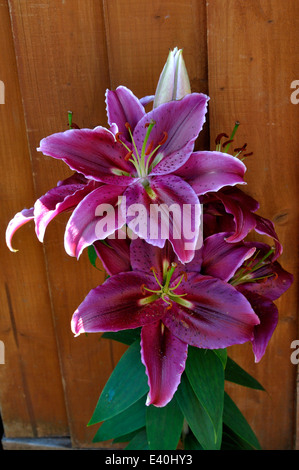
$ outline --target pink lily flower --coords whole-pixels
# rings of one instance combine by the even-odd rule
[[[221,232],[231,232],[227,240],[232,243],[244,240],[249,233],[253,230],[261,235],[265,235],[273,239],[275,246],[274,260],[282,254],[283,248],[280,242],[272,221],[256,213],[260,206],[256,200],[237,187],[228,187],[219,188],[217,192],[208,193],[201,196],[200,200],[204,206],[204,213],[203,217],[205,229],[204,236],[208,236],[214,233]]]
[[[84,332],[97,332],[116,331],[141,327],[141,357],[147,373],[150,387],[147,403],[157,406],[165,406],[172,398],[180,382],[181,375],[184,370],[187,354],[188,344],[196,347],[212,349],[224,348],[233,344],[240,344],[252,340],[254,327],[260,322],[246,298],[231,285],[218,278],[200,273],[202,262],[202,250],[197,251],[193,260],[186,265],[180,263],[168,241],[162,249],[149,245],[142,239],[131,240],[130,250],[131,270],[114,275],[89,293],[73,315],[71,326],[74,334],[78,335]],[[253,249],[241,247],[235,257],[235,267],[240,265],[244,258]],[[115,257],[119,256],[115,250]]]
[[[273,301],[279,298],[291,285],[293,281],[293,276],[282,268],[276,259],[275,250],[268,245],[263,243],[242,241],[233,243],[227,242],[232,234],[224,232],[212,235],[205,239],[202,251],[203,262],[201,268],[202,272],[208,275],[214,276],[232,285],[247,298],[260,321],[254,328],[254,336],[251,342],[256,363],[260,361],[278,323],[278,310]]]

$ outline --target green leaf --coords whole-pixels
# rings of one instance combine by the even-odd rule
[[[115,416],[103,422],[101,426],[94,437],[93,442],[100,442],[105,441],[119,437],[136,430],[141,428],[145,426],[146,420],[146,408],[145,404],[146,400],[146,396],[144,396],[136,402],[131,406],[122,412]]]
[[[200,443],[199,443],[195,437],[192,432],[189,432],[185,438],[184,441],[184,450],[204,450]]]
[[[141,361],[140,350],[140,344],[139,340],[132,344],[122,356],[108,380],[100,396],[92,417],[88,425],[96,424],[110,418],[122,412],[142,397],[148,390],[148,380],[145,372],[145,368]]]
[[[97,254],[93,245],[91,245],[87,247],[88,257],[91,264],[97,269],[98,269],[96,265],[97,257],[98,259]]]
[[[181,382],[176,392],[175,397],[190,428],[198,441],[205,450],[219,450],[221,443],[221,434],[219,431],[217,442],[215,439],[215,432],[214,427],[210,418],[206,411],[203,407],[195,394],[193,389],[188,380],[187,376],[184,372],[182,375]]]
[[[221,448],[221,450],[255,450],[255,449],[242,439],[238,436],[230,429],[228,428],[224,425],[223,436]]]
[[[146,429],[142,428],[139,432],[139,433],[135,435],[128,445],[125,448],[125,450],[149,450],[149,446],[148,445]]]
[[[135,435],[139,433],[140,429],[136,430],[131,432],[132,433],[125,434],[114,439],[113,442],[114,443],[122,443],[131,441]]]
[[[198,399],[210,418],[214,426],[215,432],[215,439],[217,439],[217,432],[222,430],[222,421],[224,394],[224,373],[223,364],[217,355],[211,350],[200,349],[193,347],[189,347],[188,354],[188,358],[186,364],[186,373],[189,381]]]
[[[212,351],[218,356],[222,363],[224,369],[225,369],[227,362],[227,349],[217,349]]]
[[[102,334],[101,338],[109,339],[117,341],[125,344],[130,345],[135,341],[140,338],[141,327],[136,329],[124,330],[116,332],[106,332]]]
[[[172,399],[165,407],[156,407],[152,405],[148,406],[146,412],[146,428],[148,441],[150,450],[176,450],[181,434],[184,418],[180,408],[176,400]]]
[[[253,447],[260,450],[261,448],[257,438],[255,434],[247,421],[244,416],[236,405],[225,391],[224,402],[223,423],[229,428],[238,436],[248,444]]]
[[[225,372],[225,380],[254,389],[265,391],[265,390],[261,384],[234,361],[228,357]]]

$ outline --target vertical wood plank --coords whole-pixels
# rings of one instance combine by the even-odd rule
[[[280,314],[279,324],[269,345],[266,354],[259,364],[254,364],[250,347],[232,347],[231,356],[257,378],[267,388],[267,393],[244,390],[230,385],[229,390],[253,427],[265,449],[292,449],[294,444],[296,377],[296,366],[290,362],[291,342],[298,337],[298,228],[298,127],[299,107],[291,103],[291,82],[298,78],[298,21],[299,7],[298,2],[288,0],[282,3],[270,0],[245,2],[238,0],[210,0],[207,7],[208,48],[211,139],[212,148],[217,134],[221,132],[230,133],[236,119],[241,122],[236,139],[236,147],[248,142],[248,150],[255,153],[245,161],[248,169],[246,179],[249,185],[245,190],[261,203],[260,214],[274,221],[278,235],[284,247],[284,253],[280,260],[285,269],[293,273],[295,277],[294,286],[277,301]]]
[[[31,207],[35,195],[31,171],[31,166],[16,64],[8,5],[6,1],[1,1],[0,6],[0,41],[1,47],[0,76],[5,85],[5,101],[0,106],[0,154],[2,171],[1,192],[1,243],[0,258],[1,270],[0,299],[1,305],[0,340],[4,342],[5,354],[5,363],[0,365],[0,397],[1,411],[6,437],[36,437],[52,435],[64,435],[69,434],[62,385],[51,312],[46,274],[42,247],[32,237],[32,225],[24,227],[22,237],[17,244],[20,251],[12,254],[6,246],[4,234],[8,223],[14,214],[25,207]]]
[[[101,2],[96,0],[74,1],[42,0],[37,2],[30,0],[11,0],[10,5],[18,67],[29,142],[29,147],[37,196],[39,197],[71,173],[65,164],[46,157],[36,152],[40,139],[52,133],[67,129],[67,110],[73,111],[74,121],[81,127],[94,127],[99,124],[106,125],[107,120],[105,110],[105,91],[109,84],[105,37]],[[78,261],[66,255],[63,244],[63,235],[68,215],[63,215],[48,226],[44,245],[48,282],[62,373],[70,433],[74,447],[90,445],[96,430],[87,426],[100,392],[107,380],[119,355],[122,351],[120,346],[112,346],[108,340],[99,341],[100,335],[91,335],[74,338],[70,328],[70,322],[73,312],[92,288],[103,282],[105,275],[104,271],[96,271],[88,261],[86,252]],[[30,269],[26,276],[30,277]]]

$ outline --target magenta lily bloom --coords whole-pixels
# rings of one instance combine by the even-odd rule
[[[217,233],[205,239],[202,251],[203,262],[200,270],[205,273],[219,278],[229,283],[245,296],[250,303],[253,309],[259,318],[260,323],[254,327],[254,336],[251,342],[256,363],[260,361],[264,354],[268,344],[278,323],[278,311],[273,301],[279,298],[291,285],[293,281],[293,276],[282,268],[275,258],[274,250],[265,244],[256,242],[239,242],[231,243],[227,242],[232,234],[226,233]]]
[[[197,172],[201,187],[201,194],[229,184],[244,183],[245,166],[239,161],[225,154],[208,152],[193,153],[194,142],[204,123],[208,99],[206,95],[195,93],[186,95],[183,99],[164,103],[147,114],[140,101],[125,87],[120,86],[114,91],[107,91],[106,97],[108,120],[110,130],[99,126],[94,129],[74,129],[52,135],[42,140],[39,148],[44,154],[63,160],[74,170],[81,173],[87,178],[101,183],[107,189],[97,188],[86,197],[73,212],[66,229],[65,248],[68,254],[79,257],[83,249],[101,237],[94,229],[97,224],[96,208],[106,201],[102,200],[107,192],[111,192],[111,203],[118,205],[121,216],[113,230],[118,230],[125,222],[135,235],[160,248],[164,246],[165,240],[169,239],[177,255],[182,262],[188,262],[193,258],[200,231],[199,223],[200,207],[197,193],[184,176],[184,165]],[[192,207],[189,223],[193,228],[190,239],[184,234],[183,225],[187,226],[186,217],[181,217],[185,206]],[[145,209],[136,224],[135,214],[127,210],[137,206]],[[168,210],[172,207],[177,207],[180,218],[176,217]],[[163,213],[160,222],[155,221],[161,207]],[[148,230],[155,225],[154,235]],[[182,166],[182,177],[178,171]]]
[[[234,187],[221,187],[218,191],[202,195],[200,199],[204,206],[204,215],[205,237],[217,232],[231,232],[227,240],[232,243],[244,240],[249,233],[253,230],[262,235],[266,235],[274,240],[275,248],[274,260],[278,258],[282,253],[283,249],[276,232],[273,222],[268,219],[263,217],[256,213],[259,208],[259,203],[253,198],[245,193],[240,188]]]
[[[32,220],[35,222],[35,230],[39,241],[43,242],[45,231],[49,222],[61,213],[73,210],[85,197],[88,193],[93,191],[95,188],[101,186],[98,182],[86,179],[83,175],[77,173],[58,183],[56,187],[51,189],[47,193],[37,200],[32,208],[23,210],[15,215],[13,219],[9,223],[6,232],[6,244],[11,251],[17,251],[12,246],[12,239],[15,232],[22,226]]]
[[[246,298],[231,285],[215,277],[201,274],[202,255],[201,250],[197,251],[193,261],[187,265],[188,269],[180,263],[168,242],[162,250],[146,243],[143,239],[132,240],[130,247],[131,271],[116,274],[91,291],[73,315],[72,322],[72,331],[76,335],[86,332],[95,332],[116,331],[141,327],[141,357],[146,369],[150,388],[147,403],[157,406],[165,406],[172,398],[180,382],[181,375],[185,367],[188,344],[196,347],[212,349],[224,348],[233,344],[239,344],[253,340],[253,331],[259,320]],[[236,265],[239,266],[244,256],[244,251],[236,256]],[[246,253],[252,249],[245,248]]]

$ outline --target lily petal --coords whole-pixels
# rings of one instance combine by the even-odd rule
[[[216,193],[216,197],[222,202],[227,212],[233,215],[235,223],[235,232],[226,240],[229,242],[235,242],[242,241],[256,225],[256,218],[254,212],[259,208],[259,204],[251,197],[238,188],[234,187],[235,188],[226,188]]]
[[[122,239],[116,235],[116,239],[110,239],[109,236],[106,240],[94,242],[94,247],[97,254],[101,261],[106,272],[111,276],[122,272],[126,272],[131,270],[130,256],[130,241],[128,238]]]
[[[252,341],[252,345],[253,351],[255,358],[255,362],[259,362],[265,353],[265,351],[269,342],[278,323],[278,316],[279,318],[278,309],[272,301],[257,294],[246,290],[245,286],[241,286],[237,289],[240,290],[250,303],[255,312],[258,316],[260,320],[260,324],[254,328],[254,337]]]
[[[6,244],[10,251],[14,252],[19,251],[12,247],[12,239],[15,232],[22,226],[30,221],[34,219],[34,210],[35,209],[32,208],[28,209],[24,209],[16,214],[13,218],[9,223],[6,230]]]
[[[152,277],[141,273],[128,272],[117,274],[109,278],[101,285],[90,291],[73,315],[71,323],[72,332],[76,335],[86,332],[94,332],[117,331],[137,328],[147,324],[154,323],[161,318],[164,313],[164,308],[162,303],[156,302],[149,304],[144,304],[144,294],[142,290],[142,285],[146,285],[149,288],[155,288]]]
[[[35,228],[38,239],[42,242],[44,237],[45,231],[47,226],[51,220],[61,213],[76,207],[78,204],[87,194],[95,189],[96,182],[87,180],[83,177],[85,181],[82,181],[82,174],[78,178],[73,176],[63,181],[58,183],[57,187],[50,190],[35,202],[34,208]]]
[[[148,273],[149,273],[153,267],[160,282],[163,280],[163,266],[165,270],[170,266],[172,262],[179,264],[179,261],[176,256],[171,245],[167,240],[163,248],[161,249],[153,245],[149,244],[144,240],[140,238],[132,240],[130,247],[130,257],[132,268],[133,270]]]
[[[174,302],[163,319],[163,323],[169,328],[172,333],[183,341],[191,345],[201,348],[214,349],[227,347],[236,344],[241,344],[253,339],[253,329],[255,325],[259,324],[259,320],[245,297],[232,286],[218,279],[207,276],[198,275],[192,276],[190,281],[183,281],[175,292],[177,294],[188,293],[184,298],[184,306]]]
[[[246,171],[246,166],[238,159],[230,155],[221,152],[211,151],[201,151],[192,153],[187,162],[176,171],[175,174],[181,177],[191,185],[197,195],[201,195],[213,191],[217,191],[225,186],[233,186],[237,184],[245,184],[244,179],[244,175]]]
[[[140,100],[129,89],[124,86],[118,86],[115,91],[109,90],[106,91],[106,107],[108,119],[108,122],[111,126],[114,122],[118,126],[118,130],[122,133],[127,141],[130,141],[130,136],[125,125],[128,122],[133,130],[134,129],[139,120],[144,116],[145,112],[144,107]]]
[[[81,173],[88,178],[102,182],[112,184],[118,184],[124,186],[128,185],[133,181],[132,177],[120,173],[124,172],[130,174],[134,174],[135,170],[132,164],[125,160],[127,152],[123,145],[117,142],[113,133],[105,128],[99,126],[93,129],[73,129],[51,135],[41,140],[40,146],[37,150],[44,154],[64,161],[71,169]]]
[[[247,259],[251,257],[256,250],[255,246],[248,246],[242,242],[230,243],[226,241],[230,234],[226,232],[215,234],[205,239],[202,251],[202,258],[201,273],[221,279],[224,281],[229,281],[236,271],[243,263]]]
[[[200,231],[200,223],[201,207],[197,197],[190,185],[177,176],[173,175],[165,175],[161,176],[150,177],[145,180],[139,180],[128,187],[124,193],[125,199],[122,204],[126,204],[126,208],[122,205],[122,210],[130,209],[127,213],[127,223],[130,229],[138,236],[144,239],[149,243],[159,247],[163,248],[166,239],[169,239],[180,261],[184,263],[191,261],[194,256],[194,252],[197,247]],[[137,225],[135,211],[129,212],[135,208],[139,213],[137,218],[138,223]]]
[[[160,320],[152,324],[144,326],[141,331],[141,359],[146,368],[150,390],[147,398],[146,405],[154,405],[158,407],[162,407],[169,403],[173,396],[180,382],[182,374],[185,368],[185,364],[187,356],[188,345],[173,335],[169,330]]]
[[[260,234],[269,236],[269,237],[273,238],[275,245],[275,254],[274,259],[276,259],[282,254],[283,250],[282,244],[280,242],[278,238],[278,236],[275,230],[274,223],[270,220],[263,217],[255,213],[256,223],[255,231]]]
[[[146,125],[151,122],[155,122],[150,134],[149,140],[153,142],[153,150],[166,136],[167,139],[153,156],[150,162],[150,166],[155,159],[161,161],[155,165],[151,172],[154,175],[168,174],[175,171],[187,161],[193,150],[194,143],[205,122],[205,117],[207,110],[207,103],[209,99],[205,94],[194,93],[185,96],[182,100],[165,103],[146,114],[137,124],[133,133],[133,138],[136,143],[138,151],[141,152],[147,129]]]
[[[88,194],[78,205],[72,214],[66,226],[64,242],[66,252],[71,256],[76,256],[78,259],[84,248],[92,244],[99,239],[104,239],[113,233],[125,224],[125,220],[117,209],[117,204],[124,188],[113,185],[103,185]]]

